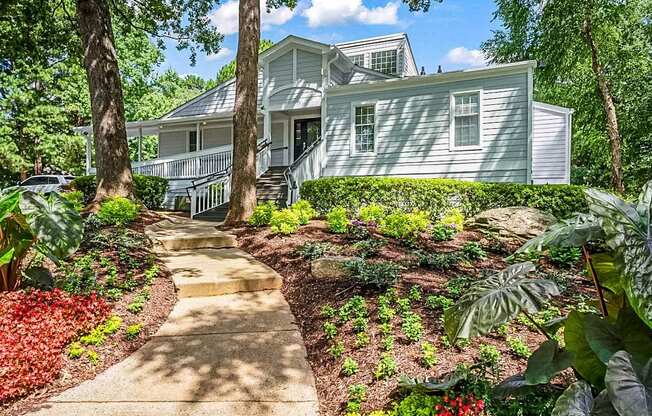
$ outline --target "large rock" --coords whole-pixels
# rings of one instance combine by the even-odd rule
[[[344,264],[351,261],[362,260],[357,257],[335,256],[330,257],[324,257],[311,261],[311,272],[314,277],[321,279],[338,279],[347,277],[351,274]]]
[[[541,234],[552,224],[556,222],[556,217],[534,208],[524,207],[507,207],[487,210],[480,213],[475,216],[468,222],[467,227],[495,232],[504,240],[516,240],[523,242],[528,240]]]

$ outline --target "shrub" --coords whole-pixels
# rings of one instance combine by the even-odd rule
[[[310,220],[316,217],[317,213],[312,207],[310,203],[306,200],[299,200],[291,206],[291,210],[296,213],[299,219],[300,224],[303,225],[308,224]]]
[[[81,212],[84,207],[84,194],[80,191],[70,191],[68,192],[61,193],[61,196],[66,200],[71,203],[74,208],[77,212]]]
[[[427,368],[431,368],[435,366],[438,362],[437,354],[437,350],[435,346],[428,341],[424,341],[421,345],[421,361],[423,365]]]
[[[439,223],[432,228],[431,233],[432,238],[436,241],[446,241],[451,240],[456,236],[457,231],[454,225],[450,224],[443,224]]]
[[[394,345],[394,336],[390,335],[387,335],[382,339],[381,344],[383,350],[388,352],[392,350]]]
[[[344,265],[350,272],[353,279],[363,286],[367,286],[379,289],[387,288],[393,285],[400,277],[400,273],[401,267],[396,263],[385,261],[383,262],[371,263],[364,260],[349,261]]]
[[[307,242],[297,248],[295,252],[305,259],[310,260],[314,260],[323,256],[328,253],[332,253],[336,252],[336,248],[333,244],[326,242],[320,242]]]
[[[479,243],[475,242],[468,242],[463,246],[462,251],[463,255],[469,260],[486,259],[487,255],[483,248],[481,247]]]
[[[392,356],[388,353],[384,353],[378,363],[375,372],[374,370],[374,375],[376,379],[385,379],[390,377],[397,372],[397,366],[395,361]]]
[[[344,352],[344,345],[342,341],[338,341],[329,347],[328,351],[334,359],[337,359],[341,357]]]
[[[433,310],[442,309],[440,310],[445,311],[449,308],[454,304],[453,300],[445,296],[441,295],[429,295],[426,299],[426,307]]]
[[[420,340],[423,334],[423,328],[422,321],[420,316],[414,313],[407,313],[403,318],[402,331],[406,338],[411,342],[415,342]]]
[[[531,352],[527,345],[520,338],[516,337],[507,337],[506,342],[510,349],[516,356],[528,359],[531,354]]]
[[[358,372],[359,368],[358,364],[354,359],[350,357],[346,357],[342,365],[342,372],[345,376],[349,377]]]
[[[371,237],[371,233],[367,227],[366,223],[360,221],[354,220],[349,223],[347,227],[347,233],[349,239],[357,241],[366,240]]]
[[[149,176],[133,174],[134,188],[134,195],[137,200],[141,201],[143,205],[150,209],[156,209],[161,208],[169,185],[167,179],[154,176]],[[96,189],[95,175],[79,176],[71,184],[71,188],[81,191],[83,194],[83,201],[86,205],[94,198]]]
[[[365,259],[371,257],[376,256],[380,250],[380,248],[384,246],[385,242],[381,240],[377,239],[368,239],[366,240],[358,241],[351,246],[357,256],[361,257]]]
[[[566,268],[570,268],[577,265],[580,259],[581,255],[581,249],[574,247],[554,247],[549,250],[549,255],[551,262],[559,267]]]
[[[325,333],[325,338],[330,340],[335,338],[337,334],[337,328],[333,323],[329,322],[325,322],[323,325],[324,335]]]
[[[496,367],[501,359],[501,354],[495,346],[485,344],[481,344],[479,349],[480,353],[480,361],[491,367]]]
[[[422,297],[422,290],[421,286],[417,285],[413,285],[410,289],[408,294],[408,298],[413,301],[420,301]]]
[[[56,378],[62,366],[62,356],[67,344],[80,333],[91,329],[108,315],[110,308],[103,300],[95,296],[72,296],[56,289],[51,291],[36,290],[28,292],[0,292],[0,386],[0,401],[16,398],[48,383]]]
[[[96,365],[99,363],[100,359],[98,353],[94,351],[90,350],[88,350],[87,353],[87,358],[91,364],[95,366]]]
[[[392,210],[418,209],[429,212],[433,219],[442,218],[450,209],[457,208],[467,218],[487,209],[512,206],[526,206],[540,209],[561,218],[567,217],[576,212],[586,212],[588,208],[583,192],[584,187],[572,185],[531,185],[504,183],[488,183],[464,181],[451,179],[427,179],[380,177],[329,177],[303,182],[301,189],[301,197],[309,201],[318,212],[325,213],[337,205],[344,207],[350,212],[357,212],[363,205],[378,204]]]
[[[452,226],[456,232],[462,232],[464,228],[464,216],[461,211],[457,208],[453,208],[446,212],[438,223],[445,225]]]
[[[337,312],[336,309],[329,305],[323,305],[321,309],[321,316],[328,319],[334,318]]]
[[[143,325],[142,323],[139,323],[128,326],[125,331],[125,338],[130,341],[132,341],[136,339],[142,331]]]
[[[354,319],[352,323],[352,327],[353,331],[357,333],[366,331],[368,328],[368,319],[362,316],[359,316]]]
[[[360,407],[362,402],[366,400],[367,388],[364,384],[355,384],[348,387],[348,394],[347,411],[356,413],[360,411]]]
[[[457,265],[460,261],[460,257],[456,252],[448,253],[436,253],[417,251],[417,257],[419,266],[427,269],[439,271],[445,271]]]
[[[273,212],[271,217],[270,224],[270,228],[272,233],[276,234],[280,234],[287,235],[292,234],[298,231],[300,224],[299,219],[295,212],[287,208],[280,211]]]
[[[445,415],[445,413],[435,413],[435,407],[442,401],[439,397],[421,392],[414,391],[395,405],[395,409],[391,413],[392,416],[408,416],[421,415],[436,416]],[[450,413],[450,415],[457,415],[457,413]]]
[[[359,211],[359,219],[367,223],[374,223],[378,224],[383,221],[386,214],[386,209],[382,206],[378,204],[370,204],[361,207]]]
[[[385,218],[380,224],[379,230],[384,235],[395,238],[402,239],[407,239],[416,237],[421,232],[425,231],[430,224],[429,215],[426,211],[416,211],[408,213],[397,211],[385,217]]]
[[[85,345],[92,345],[97,346],[103,344],[105,340],[107,335],[111,335],[117,332],[122,324],[122,319],[118,316],[114,315],[85,335],[80,338],[80,342]]]
[[[138,205],[130,199],[122,197],[112,197],[101,203],[100,208],[97,214],[98,219],[105,225],[110,225],[123,226],[133,221],[137,218],[139,211]]]
[[[355,347],[358,348],[362,348],[368,345],[370,341],[369,335],[367,333],[363,332],[358,332],[360,333],[356,333]]]
[[[347,217],[347,213],[345,209],[341,207],[334,207],[327,215],[327,221],[330,232],[342,234],[347,232],[348,226],[349,221]]]
[[[73,359],[76,359],[81,357],[85,351],[85,350],[81,345],[79,342],[74,342],[72,343],[71,343],[68,349],[68,356]]]
[[[132,302],[127,306],[127,310],[134,314],[140,313],[143,309],[145,304],[149,299],[150,295],[149,289],[145,288],[133,298]]]
[[[275,201],[267,201],[267,202],[260,204],[256,206],[253,213],[248,220],[248,224],[256,227],[269,225],[272,218],[273,213],[278,210]]]

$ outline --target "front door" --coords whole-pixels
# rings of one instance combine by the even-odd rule
[[[292,161],[296,161],[304,152],[308,147],[320,138],[321,134],[321,118],[307,118],[305,119],[298,119],[294,121],[294,134],[293,157]]]

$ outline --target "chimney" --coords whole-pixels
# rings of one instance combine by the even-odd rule
[[[438,65],[437,73],[443,73],[443,71],[441,65]]]
[[[420,75],[426,75],[425,68],[423,65],[421,68]]]

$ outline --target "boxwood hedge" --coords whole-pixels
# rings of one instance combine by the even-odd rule
[[[459,208],[467,218],[486,209],[513,206],[526,206],[540,209],[560,218],[565,218],[576,212],[586,212],[588,208],[582,187],[574,185],[531,185],[507,183],[493,183],[473,182],[449,179],[424,179],[381,177],[329,177],[305,182],[300,189],[301,198],[308,200],[317,211],[322,215],[336,206],[341,206],[352,212],[357,212],[361,206],[376,203],[394,209],[409,211],[416,209],[430,211],[433,221],[439,218],[451,208]]]
[[[161,207],[168,188],[168,180],[164,178],[153,176],[149,176],[133,174],[134,186],[134,196],[144,204],[148,209],[156,209]],[[71,183],[71,187],[82,192],[84,196],[84,203],[86,204],[94,198],[96,189],[95,175],[79,176]]]

